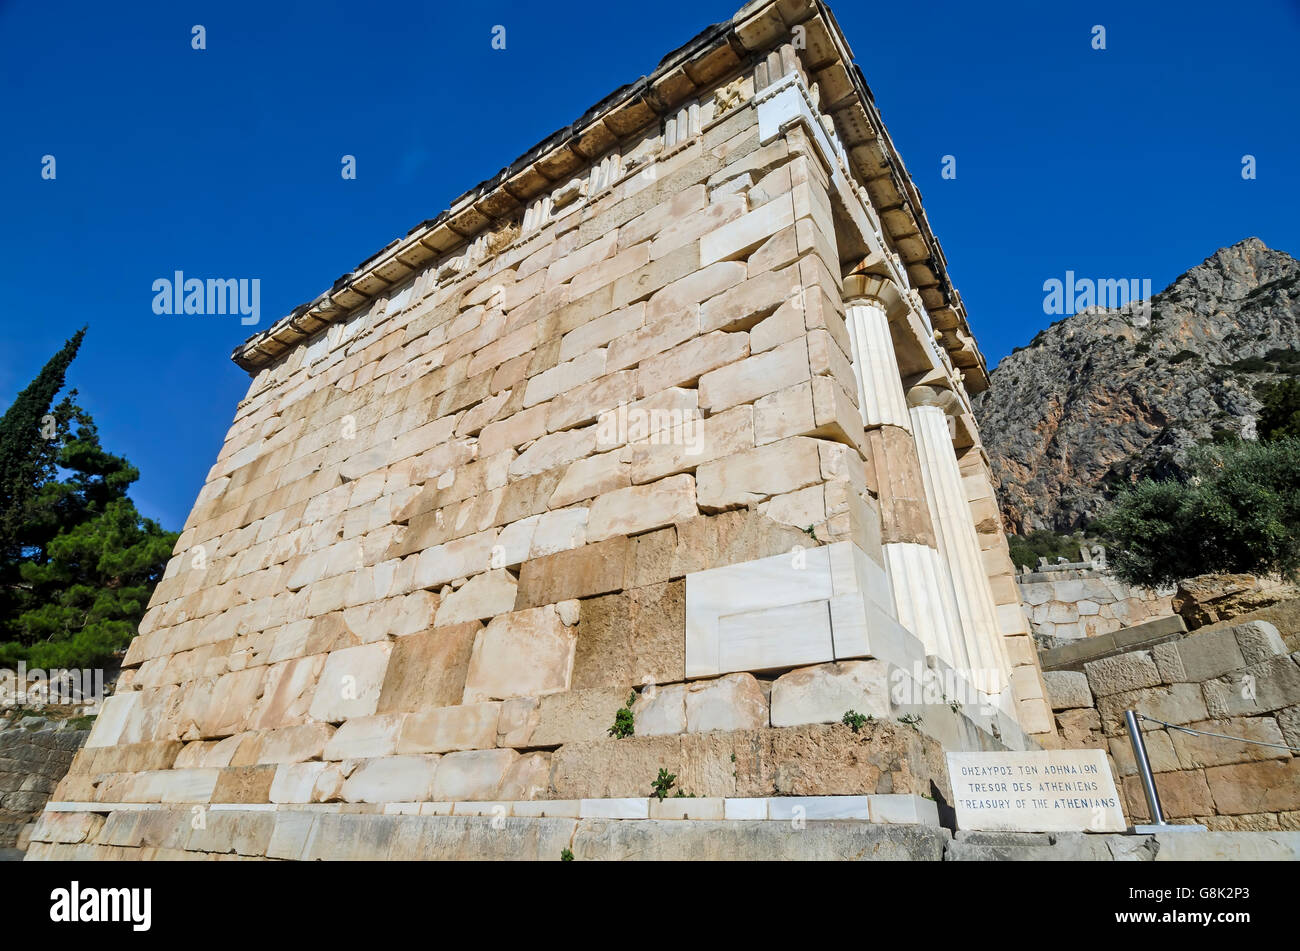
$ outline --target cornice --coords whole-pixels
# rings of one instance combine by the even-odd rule
[[[499,172],[458,198],[437,217],[424,221],[335,281],[332,287],[234,348],[232,361],[254,374],[307,338],[411,280],[426,266],[486,232],[518,219],[526,204],[566,183],[576,172],[596,162],[621,141],[678,110],[680,106],[787,40],[795,27],[802,27],[801,61],[821,90],[821,112],[833,117],[844,153],[875,207],[885,233],[956,363],[967,373],[967,386],[974,392],[988,385],[984,360],[973,343],[963,304],[948,276],[945,259],[922,208],[921,199],[884,126],[871,93],[829,8],[820,0],[756,0],[741,8],[729,21],[713,25],[662,59],[653,73],[611,93],[569,125],[553,133]]]

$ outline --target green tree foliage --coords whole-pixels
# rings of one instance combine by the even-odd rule
[[[1144,585],[1171,584],[1188,577],[1213,572],[1296,575],[1300,567],[1300,439],[1284,437],[1265,442],[1244,441],[1200,447],[1189,455],[1186,480],[1157,481],[1145,479],[1120,494],[1102,518],[1090,526],[1108,543],[1108,560],[1112,571],[1127,583]]]
[[[64,347],[49,360],[37,376],[16,398],[0,419],[0,557],[14,555],[19,544],[19,536],[28,516],[26,509],[38,487],[54,475],[57,444],[53,437],[59,421],[50,410],[55,397],[63,388],[67,369],[77,353],[85,333],[84,327],[65,343]],[[66,400],[59,408],[64,427],[70,414],[70,403]]]
[[[1038,530],[1023,536],[1008,534],[1007,538],[1011,559],[1014,565],[1035,568],[1040,557],[1046,557],[1051,564],[1062,556],[1072,563],[1080,559],[1080,548],[1084,541],[1081,535],[1064,535],[1048,530]]]
[[[19,660],[40,668],[98,666],[129,644],[174,546],[176,536],[141,516],[126,493],[139,474],[127,460],[104,451],[93,419],[75,403],[75,389],[51,412],[49,406],[59,389],[48,390],[54,364],[60,386],[67,363],[62,356],[74,353],[83,335],[80,331],[16,400],[0,429],[4,458],[16,460],[26,481],[10,481],[2,501],[8,505],[4,547],[0,552],[0,666],[14,666]],[[40,441],[34,448],[22,446],[20,435]],[[52,416],[32,432],[30,420]]]
[[[1257,432],[1260,440],[1270,440],[1278,438],[1300,437],[1300,379],[1291,378],[1265,387],[1259,393],[1262,405],[1257,424]]]

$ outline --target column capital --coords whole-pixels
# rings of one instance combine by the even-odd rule
[[[973,415],[960,395],[953,389],[933,382],[912,387],[905,393],[909,410],[932,408],[945,416],[954,450],[965,450],[979,444],[978,431]]]
[[[853,273],[843,279],[842,298],[846,305],[857,303],[874,304],[882,309],[891,319],[910,308],[907,296],[900,286],[889,277],[870,273]]]
[[[959,396],[949,388],[933,384],[912,386],[906,393],[906,398],[909,408],[925,406],[937,407],[948,415],[961,415],[967,411]]]

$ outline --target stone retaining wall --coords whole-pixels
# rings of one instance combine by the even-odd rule
[[[1107,749],[1115,775],[1120,778],[1127,818],[1136,824],[1150,819],[1124,722],[1124,710],[1132,709],[1171,724],[1300,749],[1300,650],[1293,653],[1275,625],[1263,620],[1236,625],[1221,625],[1178,636],[1146,649],[1118,653],[1083,663],[1083,671],[1049,670],[1044,675],[1064,745]],[[1213,829],[1300,830],[1300,758],[1283,749],[1191,734],[1144,721],[1144,737],[1166,819],[1175,822],[1200,822]]]
[[[1067,569],[1022,573],[1016,577],[1025,611],[1040,648],[1054,648],[1073,640],[1103,635],[1156,618],[1173,615],[1172,599],[1173,589],[1154,590],[1126,585],[1099,568],[1073,567]]]
[[[35,820],[60,781],[64,778],[77,752],[87,740],[89,730],[33,730],[13,728],[0,732],[0,848],[21,848],[20,837],[25,826]]]

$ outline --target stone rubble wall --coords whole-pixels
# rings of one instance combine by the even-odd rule
[[[1300,651],[1293,651],[1273,623],[1257,620],[1233,626],[1226,624],[1200,630],[1145,649],[1116,654],[1085,663],[1083,671],[1050,670],[1043,673],[1065,746],[1106,749],[1131,822],[1150,821],[1124,719],[1124,710],[1132,709],[1165,722],[1245,739],[1300,748]],[[1143,735],[1166,820],[1200,823],[1219,830],[1300,830],[1300,758],[1283,749],[1190,734],[1144,721]]]
[[[89,730],[51,729],[32,730],[17,727],[0,731],[0,849],[23,848],[25,843],[20,841],[24,829],[38,817],[57,785],[67,773],[75,755],[89,736]]]
[[[1016,577],[1024,612],[1028,616],[1035,639],[1042,648],[1056,647],[1068,641],[1106,634],[1150,620],[1176,614],[1172,604],[1174,589],[1150,589],[1126,585],[1104,571],[1096,568],[1072,568],[1064,570],[1023,573]]]

